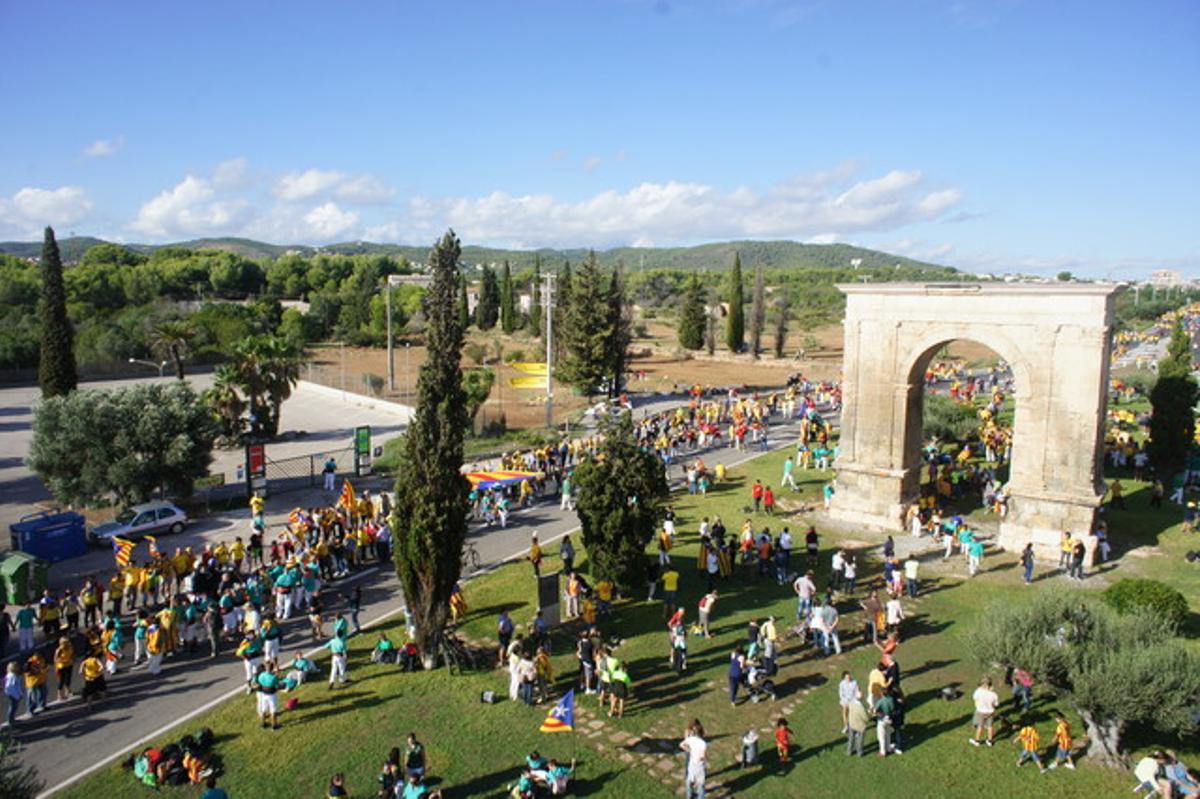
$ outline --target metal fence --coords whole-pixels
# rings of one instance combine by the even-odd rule
[[[275,460],[268,455],[266,459],[266,477],[270,493],[279,493],[322,485],[324,464],[330,458],[336,460],[338,477],[353,475],[354,455],[352,446],[309,453],[304,455]]]

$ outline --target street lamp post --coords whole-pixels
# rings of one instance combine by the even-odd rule
[[[405,344],[405,396],[408,396],[408,385],[411,378],[410,363],[410,353],[411,343],[406,341]]]
[[[131,358],[127,359],[130,364],[135,363],[145,365],[158,370],[160,378],[164,376],[164,371],[169,361],[164,360],[158,363],[146,360]]]

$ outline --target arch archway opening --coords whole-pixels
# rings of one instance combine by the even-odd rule
[[[1016,381],[1011,367],[997,350],[980,341],[954,338],[932,345],[915,358],[908,375],[909,392],[904,445],[904,494],[910,508],[915,508],[925,526],[939,519],[981,512],[998,522],[1006,515],[1016,409]],[[905,525],[913,525],[914,511],[907,511]]]

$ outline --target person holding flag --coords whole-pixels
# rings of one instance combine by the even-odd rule
[[[148,544],[149,553],[150,557],[156,559],[160,557],[162,553],[160,551],[157,546],[157,538],[153,536],[147,535],[144,537]]]
[[[572,757],[570,768],[551,759],[545,768],[534,768],[534,764],[530,762],[530,778],[547,786],[553,795],[561,795],[567,792],[569,780],[573,776],[576,758]],[[574,732],[574,691],[572,687],[550,711],[546,719],[539,728],[540,733]]]
[[[132,554],[136,547],[136,542],[114,536],[111,540],[114,553],[115,560],[119,568],[123,569],[129,567],[132,561]]]

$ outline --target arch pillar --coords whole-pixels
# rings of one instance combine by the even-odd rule
[[[879,529],[901,529],[903,509],[919,492],[923,372],[935,350],[950,340],[967,339],[986,344],[1012,365],[1017,384],[1008,515],[1001,523],[999,545],[1016,550],[1031,540],[1043,555],[1052,555],[1062,532],[1089,533],[1105,490],[1101,462],[1106,410],[1114,299],[1119,286],[1084,284],[855,284],[838,286],[847,295],[843,397],[836,489],[830,512],[834,518]]]

